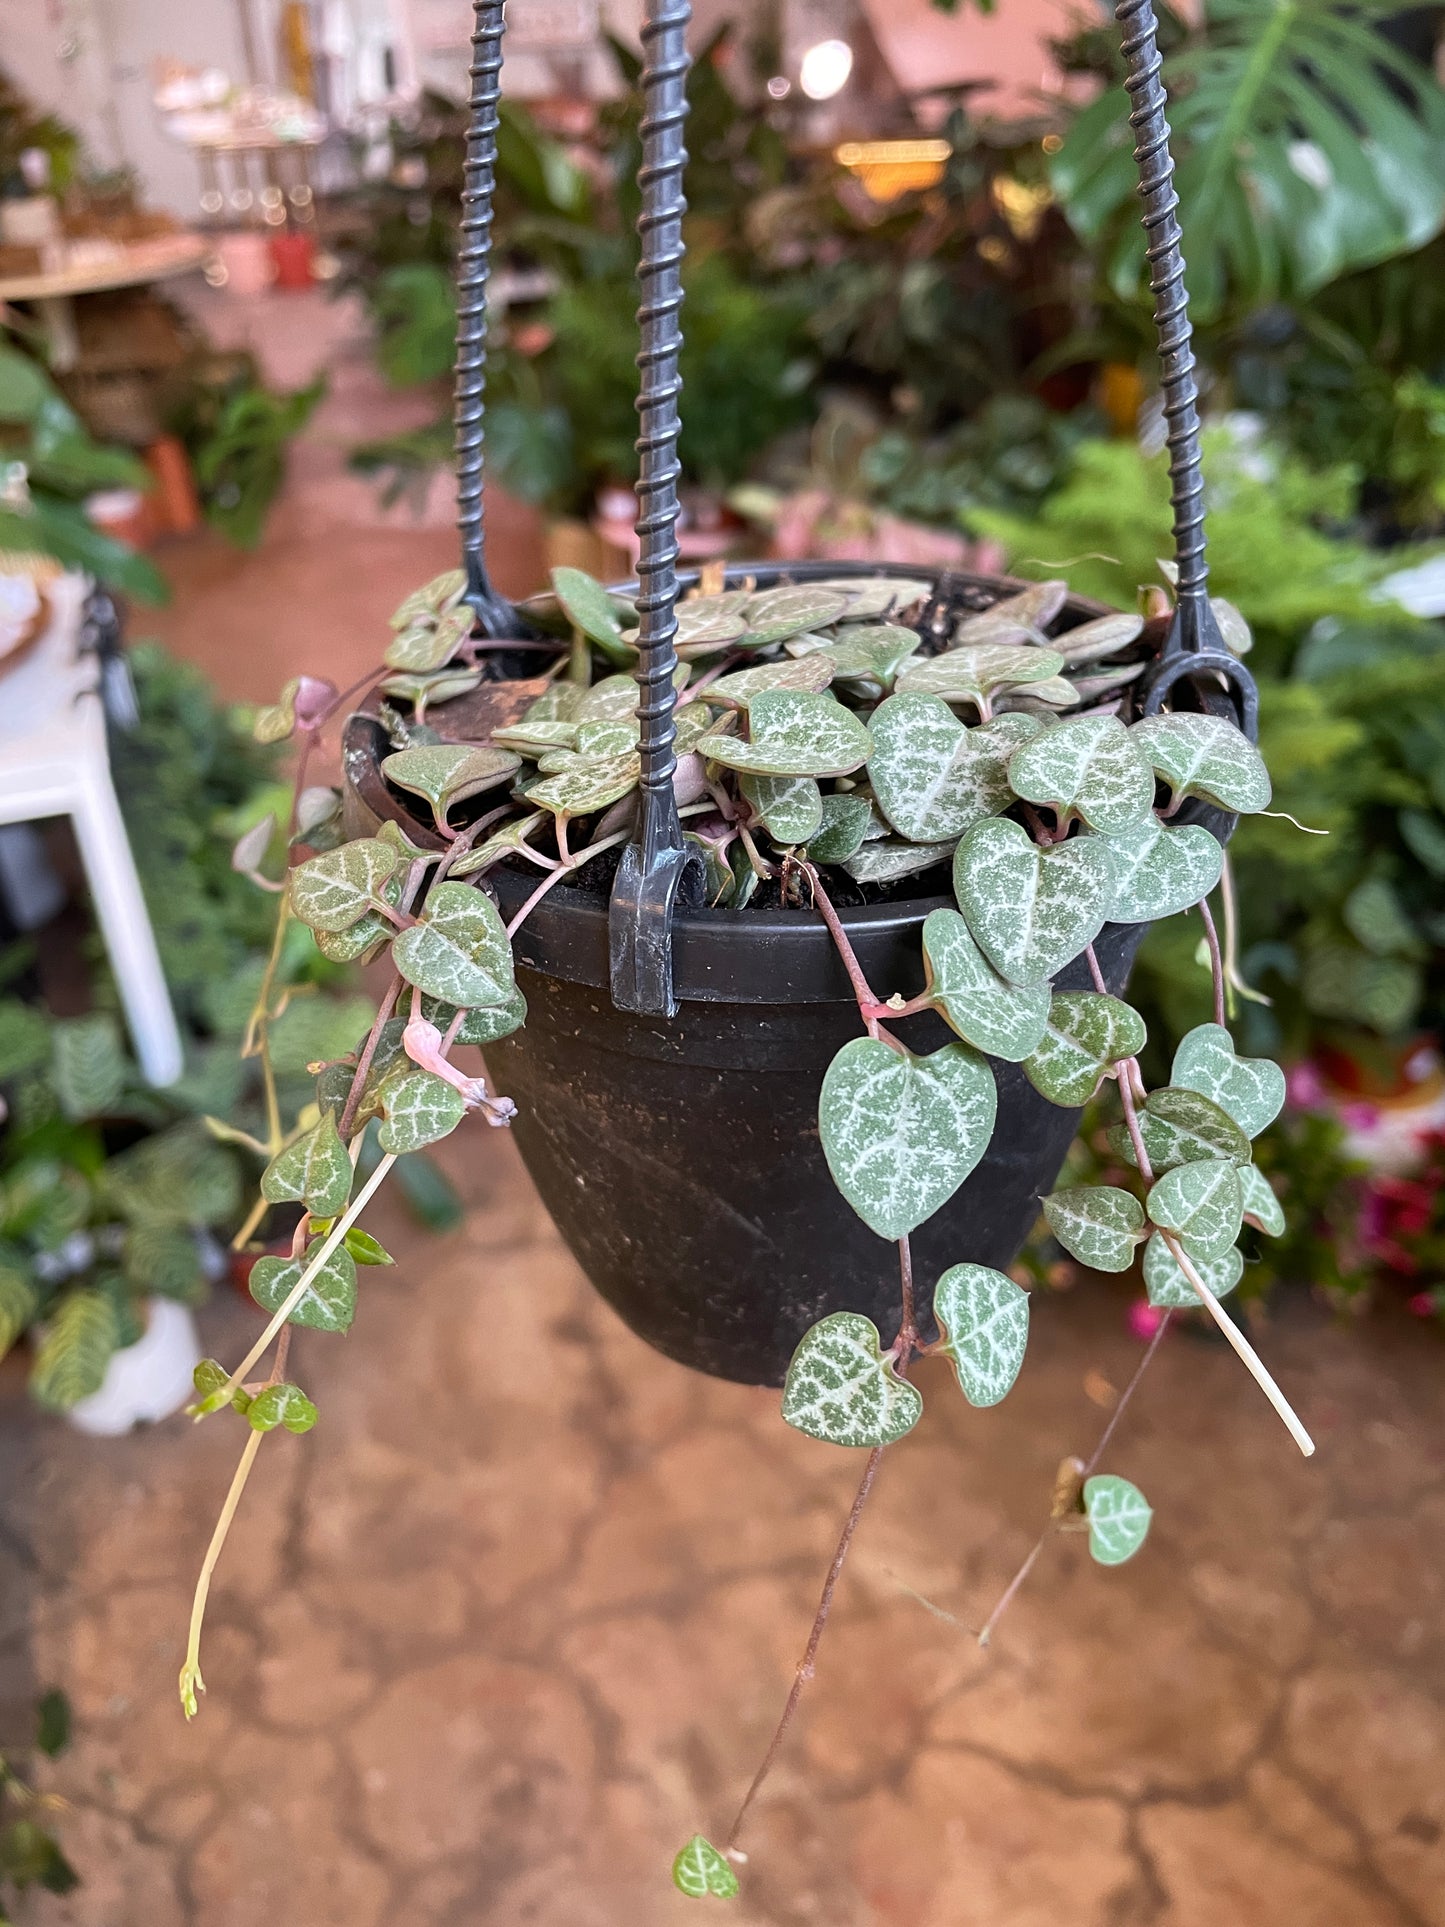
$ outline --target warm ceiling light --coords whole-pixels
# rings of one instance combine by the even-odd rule
[[[799,83],[804,93],[811,99],[820,101],[832,98],[840,92],[849,79],[854,63],[853,51],[845,40],[831,39],[817,43],[806,50],[800,64]]]

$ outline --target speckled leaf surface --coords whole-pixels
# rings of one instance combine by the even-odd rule
[[[827,578],[811,586],[838,592],[848,597],[843,619],[848,623],[874,621],[910,610],[931,596],[934,584],[930,579],[881,576],[869,576]]]
[[[955,910],[932,911],[925,921],[921,940],[929,990],[946,1021],[966,1042],[1004,1061],[1020,1062],[1036,1049],[1049,1017],[1050,991],[1047,983],[1018,987],[999,976],[976,944],[965,919]]]
[[[882,695],[890,691],[901,668],[918,650],[921,639],[914,631],[891,624],[861,624],[841,630],[834,641],[825,645],[826,656],[833,664],[836,679],[846,682],[867,694]]]
[[[898,676],[898,691],[932,694],[951,702],[976,702],[1000,687],[1033,684],[1055,676],[1063,668],[1063,658],[1051,649],[1001,644],[981,644],[950,649],[940,655],[912,663]]]
[[[1113,894],[1113,863],[1106,845],[1096,837],[1078,836],[1044,851],[1035,845],[1023,826],[1011,820],[991,820],[975,825],[961,841],[954,862],[955,893],[972,932],[994,967],[1012,982],[1031,983],[1052,977],[1099,935]]]
[[[1036,804],[1052,807],[1060,816],[1075,814],[1096,830],[1112,834],[1129,828],[1151,813],[1154,793],[1153,768],[1132,742],[1130,733],[1115,716],[1092,716],[1067,719],[1017,749],[1008,766],[1008,779],[1017,795]]]
[[[466,579],[464,571],[457,569],[440,574],[407,596],[389,618],[389,627],[399,633],[420,621],[436,617],[455,606],[465,591]]]
[[[784,586],[753,594],[747,606],[747,626],[742,646],[756,648],[782,642],[803,631],[824,628],[838,620],[849,607],[849,597],[844,591],[811,586]]]
[[[1020,718],[1007,718],[969,730],[938,696],[904,693],[887,698],[873,713],[868,726],[874,744],[867,771],[879,807],[899,834],[914,842],[931,843],[957,838],[973,824],[1003,811],[1014,799],[1006,771],[1010,759],[1029,732]]]
[[[833,661],[828,651],[820,650],[805,655],[762,664],[721,677],[704,691],[706,700],[745,709],[757,695],[767,690],[786,689],[820,692],[827,689],[833,678]]]
[[[740,778],[740,790],[778,843],[792,846],[805,842],[821,826],[823,800],[817,782],[809,777],[795,778],[745,775]]]
[[[261,1192],[269,1203],[301,1202],[316,1216],[333,1217],[341,1212],[350,1194],[353,1167],[337,1131],[334,1115],[327,1111],[314,1126],[282,1149],[268,1165],[261,1181]]]
[[[956,846],[950,841],[939,844],[921,845],[894,839],[866,841],[842,866],[856,881],[879,883],[894,881],[905,876],[919,873],[949,861]]]
[[[1266,809],[1271,797],[1270,777],[1258,749],[1227,720],[1200,714],[1170,714],[1142,719],[1131,731],[1136,744],[1169,785],[1176,798],[1196,795],[1234,812],[1251,813]]]
[[[1150,1093],[1138,1115],[1140,1134],[1155,1173],[1189,1162],[1224,1158],[1242,1167],[1251,1161],[1250,1141],[1235,1121],[1211,1100],[1196,1092],[1169,1085]],[[1108,1141],[1131,1163],[1135,1162],[1132,1144],[1123,1125],[1112,1128]]]
[[[820,828],[808,839],[807,854],[811,860],[820,863],[842,863],[861,848],[870,823],[871,807],[866,796],[833,793],[822,797]]]
[[[432,672],[444,667],[472,632],[474,618],[470,607],[463,606],[450,609],[433,619],[421,619],[401,631],[386,649],[383,660],[390,669],[406,672]]]
[[[912,1429],[922,1414],[922,1396],[882,1357],[879,1335],[871,1320],[860,1314],[840,1312],[821,1320],[805,1334],[790,1363],[783,1392],[782,1415],[787,1423],[815,1438],[843,1446],[870,1448],[892,1443]]]
[[[1122,923],[1151,922],[1180,912],[1203,900],[1219,884],[1223,863],[1223,848],[1202,825],[1166,826],[1151,811],[1134,826],[1106,837],[1114,858],[1116,892],[1110,912],[1111,920]]]
[[[751,594],[746,590],[733,590],[710,596],[690,598],[679,602],[676,609],[677,629],[674,645],[679,656],[685,660],[719,651],[742,636],[746,629],[745,610]]]
[[[1085,1186],[1062,1188],[1041,1200],[1046,1222],[1058,1242],[1085,1266],[1104,1272],[1123,1272],[1133,1263],[1135,1248],[1144,1234],[1145,1213],[1132,1193],[1113,1186]]]
[[[1182,1309],[1201,1308],[1202,1301],[1179,1265],[1161,1232],[1152,1233],[1145,1248],[1142,1268],[1149,1304],[1158,1309]],[[1216,1298],[1223,1298],[1236,1287],[1243,1273],[1244,1263],[1242,1253],[1233,1245],[1221,1257],[1210,1259],[1190,1256],[1204,1283]]]
[[[345,1332],[353,1322],[356,1305],[356,1265],[343,1246],[334,1251],[307,1286],[287,1323],[326,1332]],[[277,1312],[293,1290],[311,1261],[311,1254],[300,1260],[266,1255],[254,1261],[249,1278],[249,1291],[255,1302],[268,1312]]]
[[[703,1835],[698,1834],[688,1841],[673,1860],[672,1874],[674,1885],[686,1896],[694,1898],[716,1897],[724,1899],[734,1897],[739,1891],[737,1876],[723,1855]]]
[[[556,816],[571,818],[594,813],[630,793],[640,783],[641,758],[636,752],[597,762],[583,762],[560,773],[543,777],[527,785],[523,793],[528,801],[546,809]]]
[[[377,1141],[384,1152],[399,1154],[419,1150],[451,1134],[466,1113],[463,1096],[451,1083],[429,1071],[417,1068],[392,1074],[381,1087],[380,1095],[384,1116]]]
[[[1171,1085],[1195,1090],[1219,1105],[1251,1139],[1258,1136],[1281,1113],[1286,1095],[1286,1080],[1282,1068],[1270,1059],[1240,1058],[1235,1051],[1232,1036],[1226,1027],[1212,1023],[1198,1026],[1187,1033],[1176,1049],[1171,1072]]]
[[[1121,612],[1094,619],[1051,639],[1050,646],[1064,657],[1066,664],[1073,667],[1111,655],[1135,640],[1143,630],[1144,621],[1141,615]]]
[[[521,767],[521,757],[513,751],[494,747],[440,744],[406,749],[387,756],[381,765],[383,775],[392,783],[428,800],[438,823],[443,823],[451,806],[505,782]]]
[[[482,1046],[512,1034],[526,1022],[527,1006],[522,992],[516,986],[503,1004],[467,1010],[453,1042],[460,1045]],[[456,1006],[424,996],[422,1000],[423,1015],[445,1034],[455,1015]]]
[[[1024,1064],[1025,1073],[1035,1088],[1052,1102],[1068,1108],[1080,1108],[1092,1098],[1104,1073],[1121,1059],[1136,1056],[1147,1041],[1146,1023],[1130,1005],[1107,995],[1090,991],[1054,994],[1040,1043]]]
[[[1243,1202],[1238,1170],[1233,1163],[1216,1159],[1181,1164],[1158,1178],[1150,1189],[1147,1204],[1149,1217],[1162,1228],[1177,1233],[1190,1251],[1206,1258],[1222,1257],[1239,1235],[1242,1220]]]
[[[1153,1513],[1140,1490],[1129,1481],[1115,1475],[1102,1475],[1087,1479],[1083,1489],[1083,1498],[1089,1525],[1090,1556],[1101,1565],[1116,1565],[1124,1563],[1136,1554],[1146,1539]]]
[[[447,881],[435,886],[423,906],[423,921],[397,935],[392,948],[393,962],[403,978],[426,994],[464,1008],[505,1005],[514,992],[512,957],[506,932],[496,908],[482,891],[466,884]]]
[[[729,735],[709,734],[695,745],[701,755],[739,771],[778,776],[836,776],[850,773],[866,762],[873,745],[868,731],[853,713],[826,694],[778,688],[761,691],[749,703],[750,737],[746,742]]]
[[[1003,1273],[982,1265],[966,1263],[949,1268],[938,1281],[934,1295],[934,1310],[944,1338],[943,1349],[953,1364],[966,1399],[976,1407],[990,1407],[1000,1402],[1012,1387],[1021,1368],[1027,1344],[1029,1316],[1029,1294]]]
[[[552,586],[559,603],[572,624],[613,658],[625,655],[630,647],[624,642],[623,629],[636,621],[636,613],[630,605],[611,595],[589,575],[575,568],[557,567],[551,571]]]
[[[820,1136],[832,1175],[846,1199],[876,1234],[894,1241],[912,1231],[942,1206],[980,1161],[992,1136],[997,1102],[993,1075],[984,1060],[964,1044],[952,1044],[923,1057],[899,1052],[880,1040],[859,1037],[839,1050],[825,1074],[820,1100]]]
[[[1241,1168],[1239,1172],[1245,1219],[1267,1235],[1282,1236],[1287,1228],[1286,1216],[1269,1181],[1257,1167],[1251,1164]]]
[[[314,930],[335,933],[347,930],[367,914],[372,901],[399,863],[399,852],[391,843],[379,838],[360,838],[297,865],[289,875],[290,904],[295,915]]]
[[[631,719],[637,709],[639,694],[638,684],[632,675],[619,673],[604,677],[582,693],[572,714],[564,719],[580,724],[591,721],[615,721]],[[674,687],[680,690],[685,686],[690,674],[688,664],[679,664],[673,676]]]

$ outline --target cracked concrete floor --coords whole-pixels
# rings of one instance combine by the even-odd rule
[[[173,1423],[121,1442],[89,1442],[30,1410],[16,1374],[0,1374],[0,1736],[24,1733],[36,1691],[58,1683],[72,1696],[77,1742],[44,1779],[71,1802],[62,1833],[85,1884],[68,1899],[31,1898],[22,1927],[491,1927],[668,1927],[702,1915],[668,1884],[669,1857],[695,1828],[722,1834],[780,1709],[859,1465],[787,1430],[770,1394],[705,1382],[646,1351],[590,1292],[551,1230],[506,1138],[473,1124],[447,1150],[472,1207],[462,1233],[431,1242],[382,1205],[373,1222],[402,1262],[367,1278],[362,1316],[346,1341],[299,1333],[294,1366],[324,1414],[308,1439],[268,1438],[212,1596],[201,1718],[185,1727],[174,1695],[192,1581],[242,1438],[238,1422]],[[1157,1510],[1150,1544],[1122,1571],[1094,1568],[1076,1537],[1052,1545],[986,1655],[969,1637],[1033,1540],[1062,1454],[1088,1450],[1138,1355],[1115,1290],[1097,1283],[1038,1303],[1027,1367],[1003,1407],[972,1413],[938,1367],[924,1366],[925,1423],[886,1457],[803,1711],[750,1827],[742,1927],[1445,1927],[1445,1433],[1439,1340],[1403,1319],[1341,1329],[1299,1300],[1260,1340],[1322,1448],[1305,1464],[1227,1350],[1183,1332],[1170,1335],[1107,1461],[1144,1485]],[[261,551],[239,558],[204,537],[167,554],[178,599],[149,629],[210,669],[229,693],[266,698],[295,669],[360,674],[399,595],[451,559],[444,507],[419,530],[377,514],[338,456],[402,406],[377,392],[345,314],[301,299],[230,314],[293,382],[324,358],[334,378]],[[536,530],[502,501],[492,508],[505,586],[522,592],[541,566]],[[253,1310],[227,1292],[201,1315],[208,1350],[233,1359],[255,1331]]]

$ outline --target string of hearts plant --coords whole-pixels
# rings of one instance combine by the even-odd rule
[[[1250,1148],[1284,1101],[1278,1066],[1236,1056],[1225,1017],[1229,972],[1207,903],[1225,863],[1220,842],[1185,806],[1240,814],[1266,808],[1271,785],[1257,750],[1228,720],[1183,710],[1126,722],[1129,692],[1154,648],[1142,615],[1070,618],[1064,582],[1041,583],[960,620],[941,640],[919,613],[933,585],[882,577],[698,592],[678,604],[677,800],[716,904],[741,910],[760,893],[824,918],[855,993],[862,1033],[819,1070],[821,1147],[843,1199],[897,1255],[900,1318],[891,1344],[865,1315],[839,1311],[805,1333],[785,1379],[782,1417],[808,1435],[867,1456],[778,1730],[721,1852],[699,1834],[676,1857],[674,1881],[688,1895],[735,1893],[740,1830],[797,1708],[882,1452],[919,1424],[923,1400],[908,1375],[916,1358],[943,1353],[971,1405],[995,1405],[1012,1387],[1026,1352],[1030,1298],[1012,1278],[961,1253],[939,1278],[915,1283],[909,1235],[944,1205],[984,1157],[995,1127],[994,1059],[1019,1066],[1046,1100],[1076,1109],[1111,1082],[1122,1113],[1115,1143],[1138,1185],[1067,1187],[1041,1201],[1054,1238],[1081,1263],[1111,1273],[1141,1261],[1151,1302],[1165,1311],[1203,1304],[1307,1454],[1310,1438],[1221,1302],[1241,1278],[1241,1222],[1278,1233],[1284,1220]],[[277,880],[260,871],[266,834],[245,838],[234,860],[279,896],[277,946],[298,921],[329,959],[390,962],[374,1022],[347,1060],[318,1067],[315,1104],[287,1130],[270,1106],[254,1232],[268,1204],[301,1208],[290,1256],[257,1261],[250,1290],[272,1318],[233,1371],[209,1360],[197,1372],[199,1418],[232,1406],[247,1422],[246,1446],[201,1573],[180,1689],[187,1716],[196,1713],[201,1624],[210,1577],[264,1433],[311,1429],[317,1408],[284,1374],[291,1326],[345,1332],[357,1308],[357,1266],[387,1258],[356,1222],[398,1155],[439,1141],[472,1112],[505,1126],[516,1107],[452,1061],[457,1047],[489,1044],[526,1021],[510,941],[547,892],[588,889],[597,861],[631,836],[640,774],[634,607],[576,571],[556,571],[553,595],[527,607],[546,684],[518,719],[475,740],[447,740],[435,723],[495,669],[497,645],[474,635],[460,574],[439,578],[402,604],[378,682],[394,747],[381,769],[402,808],[373,835],[345,838],[338,791],[305,787],[309,753],[346,697],[303,677],[257,723],[263,736],[302,735],[290,871]],[[1216,1018],[1183,1038],[1167,1086],[1147,1091],[1139,1069],[1144,1020],[1107,988],[1092,945],[1106,923],[1145,923],[1198,908],[1213,965]],[[957,906],[932,912],[922,926],[923,992],[909,1000],[867,982],[832,897],[841,885],[872,892],[946,867]],[[1092,1459],[1063,1482],[1043,1537],[983,1629],[985,1643],[1056,1525],[1079,1519],[1097,1561],[1120,1564],[1144,1542],[1151,1511],[1135,1485],[1097,1469],[1132,1384]],[[538,874],[522,908],[504,925],[488,882],[501,865]],[[955,1040],[917,1055],[892,1026],[924,1010],[943,1017]],[[264,1064],[277,998],[267,978],[248,1040]],[[1082,955],[1095,988],[1056,993],[1051,980]],[[363,1184],[356,1177],[371,1133],[380,1159]]]

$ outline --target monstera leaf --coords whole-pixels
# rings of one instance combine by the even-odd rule
[[[925,921],[922,936],[924,962],[930,996],[951,1027],[969,1044],[1005,1061],[1020,1062],[1037,1049],[1049,1018],[1050,992],[1047,982],[1024,986],[1012,984],[997,974],[974,940],[965,919],[955,910],[932,911]]]
[[[1108,847],[1097,837],[1079,836],[1044,850],[1036,846],[1022,825],[1008,819],[979,822],[964,836],[954,859],[955,894],[976,940],[1000,974],[1019,984],[1037,983],[1053,976],[1094,940],[1105,922],[1114,891],[1114,872]]]
[[[1040,1093],[1061,1107],[1080,1108],[1092,1098],[1105,1072],[1122,1059],[1137,1056],[1147,1039],[1145,1022],[1130,1005],[1100,992],[1057,993],[1052,999],[1042,1038],[1024,1063],[1025,1074]]]
[[[1144,1235],[1145,1212],[1133,1194],[1113,1186],[1077,1186],[1058,1191],[1043,1199],[1042,1208],[1052,1234],[1065,1249],[1090,1268],[1106,1272],[1120,1272],[1130,1268],[1136,1246]]]
[[[879,808],[901,835],[916,843],[936,843],[960,836],[973,824],[1003,811],[1014,800],[1007,771],[1010,757],[1041,727],[1032,719],[1012,715],[973,729],[966,728],[938,696],[908,692],[887,698],[868,720],[873,747],[867,771]]]
[[[879,1039],[857,1038],[838,1051],[825,1075],[820,1100],[820,1136],[831,1172],[844,1197],[878,1236],[894,1240],[909,1234],[945,1202],[976,1166],[991,1140],[996,1111],[996,1092],[992,1074],[984,1060],[963,1044],[951,1044],[924,1057],[901,1052]]]
[[[1153,770],[1125,727],[1113,716],[1089,716],[1067,719],[1022,746],[1011,759],[1007,777],[1019,797],[1054,809],[1061,821],[1071,813],[1103,833],[1126,831],[1151,813],[1154,794]]]
[[[934,1310],[943,1338],[942,1349],[954,1365],[964,1396],[975,1407],[989,1407],[1001,1401],[1018,1377],[1028,1340],[1029,1295],[1005,1274],[978,1264],[960,1264],[943,1273],[934,1291]]]
[[[1220,882],[1224,849],[1202,825],[1166,826],[1150,811],[1135,825],[1106,837],[1114,860],[1116,892],[1110,911],[1110,920],[1122,923],[1151,922],[1177,913],[1205,899]]]
[[[1258,1136],[1279,1114],[1286,1099],[1285,1072],[1273,1060],[1237,1057],[1231,1034],[1223,1025],[1203,1024],[1188,1032],[1177,1047],[1171,1073],[1171,1085],[1198,1091],[1225,1111],[1251,1139]]]
[[[922,1412],[922,1397],[914,1387],[897,1375],[891,1362],[882,1356],[878,1331],[871,1321],[859,1313],[839,1312],[821,1320],[805,1334],[790,1363],[784,1386],[782,1416],[787,1423],[816,1438],[844,1446],[872,1448],[892,1443],[912,1429]]]
[[[1371,18],[1394,10],[1376,0],[1210,0],[1185,46],[1165,63],[1179,200],[1187,212],[1188,287],[1197,315],[1209,319],[1230,302],[1245,309],[1307,295],[1346,272],[1419,247],[1438,232],[1445,215],[1445,105],[1432,76],[1373,29]],[[1127,97],[1110,86],[1075,121],[1054,164],[1053,183],[1073,227],[1088,243],[1109,250],[1111,282],[1122,295],[1139,295],[1147,285]]]

